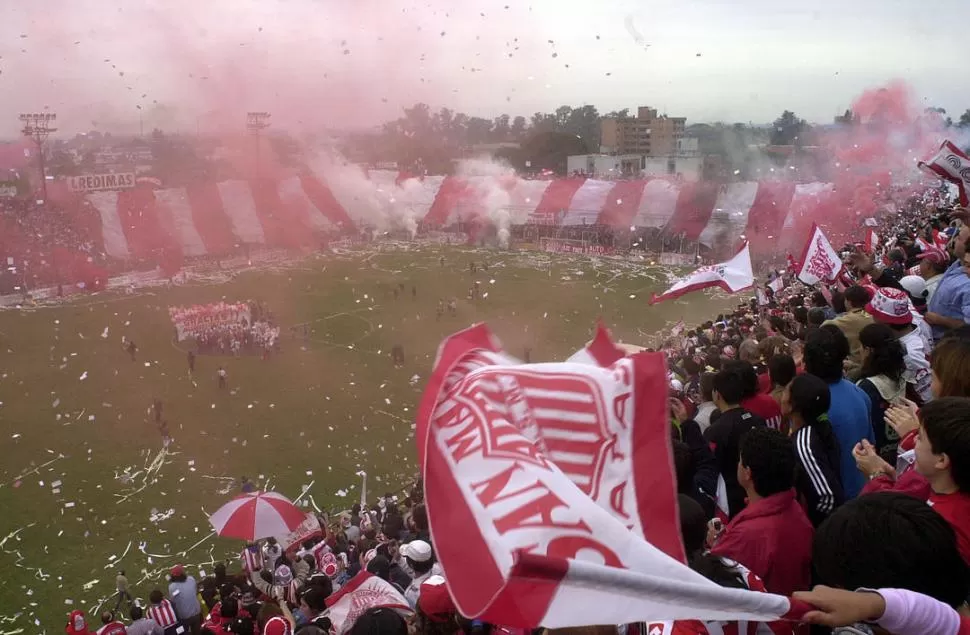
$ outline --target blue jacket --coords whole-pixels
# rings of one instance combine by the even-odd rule
[[[849,381],[843,379],[838,382],[830,385],[831,405],[828,414],[832,427],[839,442],[840,472],[845,499],[850,500],[860,493],[866,481],[865,477],[857,468],[852,452],[855,445],[864,438],[875,444],[875,437],[871,422],[871,401],[864,391]]]
[[[950,265],[944,274],[928,305],[928,311],[949,318],[962,320],[966,323],[970,323],[970,279],[963,270],[962,262],[958,261]],[[939,341],[947,330],[933,325],[932,329],[934,341]]]

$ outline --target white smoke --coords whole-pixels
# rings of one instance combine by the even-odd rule
[[[379,232],[405,230],[412,239],[416,236],[420,222],[426,216],[445,177],[441,176],[426,176],[422,178],[411,178],[398,182],[398,172],[391,170],[374,170],[368,171],[331,153],[320,153],[311,161],[310,168],[330,188],[336,199],[356,223],[373,227]],[[490,159],[480,158],[459,161],[454,174],[467,185],[457,209],[458,215],[463,222],[494,227],[499,246],[508,248],[513,220],[511,191],[520,182],[511,166]]]
[[[507,248],[510,240],[512,223],[510,190],[517,180],[514,170],[506,164],[487,158],[480,158],[459,161],[457,168],[456,175],[465,180],[472,191],[472,196],[481,206],[481,220],[485,220],[496,229],[497,239],[500,247]]]

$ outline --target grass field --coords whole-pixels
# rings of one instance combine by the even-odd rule
[[[136,597],[146,598],[172,564],[184,562],[194,576],[242,546],[237,542],[210,538],[206,515],[231,497],[232,480],[244,475],[294,498],[312,482],[309,494],[319,508],[346,508],[359,496],[357,470],[367,470],[372,497],[408,484],[416,471],[411,422],[438,343],[445,335],[476,322],[487,321],[513,356],[531,348],[533,361],[557,361],[583,345],[600,315],[620,340],[643,343],[648,335],[679,319],[698,322],[735,303],[737,299],[696,294],[687,300],[648,307],[649,293],[667,286],[664,270],[603,260],[427,247],[418,249],[319,256],[279,270],[243,272],[226,284],[152,289],[132,295],[99,294],[60,307],[0,312],[0,568],[0,633],[60,633],[70,609],[91,610],[113,592],[116,570],[125,568]],[[283,353],[270,359],[198,357],[194,380],[188,376],[185,353],[175,345],[167,307],[222,300],[259,299],[270,307],[284,331]],[[160,398],[175,442],[160,459],[161,439],[149,412],[154,397]],[[458,296],[458,317],[434,318],[437,298]],[[394,344],[403,344],[408,362],[403,370],[392,367],[388,353]],[[231,394],[217,390],[215,370],[221,362],[228,369]],[[312,330],[309,343],[287,335],[288,327],[308,322]],[[132,362],[121,347],[122,335],[138,343],[137,362]],[[475,279],[488,295],[475,302],[464,299]],[[467,263],[486,260],[490,267],[472,276]],[[406,291],[396,300],[391,290],[402,282]]]

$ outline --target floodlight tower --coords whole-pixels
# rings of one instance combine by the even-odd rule
[[[43,146],[49,135],[57,130],[53,125],[56,119],[56,113],[46,112],[42,113],[20,113],[19,118],[23,123],[22,134],[26,137],[31,138],[37,145],[43,200],[46,201],[47,196],[45,163]]]
[[[269,126],[269,119],[272,115],[267,112],[247,112],[247,118],[246,127],[250,134],[254,137],[256,148],[256,174],[259,178],[260,166],[260,138],[261,131]]]

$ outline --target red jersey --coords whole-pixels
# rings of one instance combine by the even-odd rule
[[[759,393],[751,397],[742,400],[740,404],[744,409],[761,418],[765,421],[768,427],[777,430],[781,430],[782,416],[780,407],[777,401],[768,394]]]
[[[970,564],[970,494],[959,492],[952,494],[938,494],[934,492],[930,494],[928,502],[953,528],[957,538],[957,546],[965,562]]]

